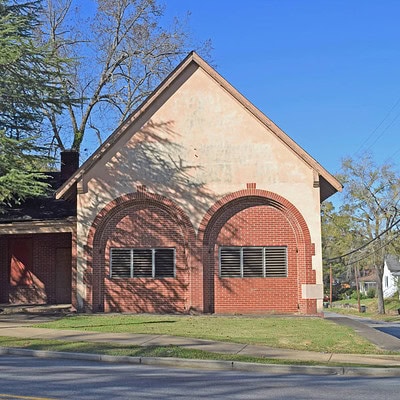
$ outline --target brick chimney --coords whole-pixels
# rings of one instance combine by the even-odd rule
[[[61,152],[61,181],[64,182],[70,178],[79,167],[79,154],[77,151],[73,150],[65,150]]]

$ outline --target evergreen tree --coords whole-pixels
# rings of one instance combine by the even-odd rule
[[[49,159],[45,154],[45,148],[39,145],[41,136],[40,129],[45,111],[60,112],[64,104],[65,91],[60,88],[58,83],[66,62],[45,46],[38,46],[33,39],[35,31],[39,26],[37,15],[39,15],[40,5],[38,1],[21,3],[16,1],[0,0],[0,208],[6,204],[17,203],[29,196],[36,196],[45,192],[46,186],[43,180],[44,176],[39,172]]]
[[[4,131],[0,131],[0,212],[5,205],[11,206],[22,201],[27,197],[42,195],[47,190],[47,185],[44,180],[44,174],[37,172],[46,158],[38,155],[36,151],[37,147],[34,144],[32,138],[18,139],[10,138],[5,135]]]

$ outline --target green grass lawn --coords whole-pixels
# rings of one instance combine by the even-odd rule
[[[309,365],[313,366],[317,365],[336,366],[366,366],[362,364],[341,363],[341,364],[331,362],[327,363],[313,361],[276,359],[264,357],[256,357],[231,354],[223,354],[184,348],[177,346],[149,346],[145,347],[135,346],[128,346],[109,343],[69,342],[64,341],[35,339],[24,339],[0,336],[0,347],[7,347],[27,349],[77,353],[102,354],[113,356],[150,357],[171,357],[187,359],[208,360],[216,360],[270,364]],[[382,367],[378,365],[375,367]]]
[[[385,299],[385,314],[378,314],[378,306],[376,298],[367,298],[369,299],[360,300],[360,304],[366,306],[366,312],[361,314],[358,310],[358,304],[357,300],[353,299],[336,301],[331,305],[333,305],[332,309],[326,309],[326,311],[331,311],[343,314],[355,315],[357,316],[386,321],[395,322],[397,321],[400,322],[400,316],[398,310],[400,307],[400,300],[397,298],[393,298]]]
[[[323,352],[371,354],[383,353],[375,346],[358,335],[351,329],[321,318],[305,317],[236,317],[214,316],[128,315],[102,314],[100,315],[85,315],[67,316],[57,321],[36,325],[38,327],[58,329],[70,329],[105,332],[169,335],[250,344],[258,344],[272,347]]]

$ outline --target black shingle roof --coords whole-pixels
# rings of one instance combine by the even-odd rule
[[[53,194],[58,187],[60,187],[63,182],[61,180],[60,172],[50,172],[45,173],[48,177],[46,180],[50,186],[48,196],[33,198],[28,198],[21,204],[10,207],[6,207],[3,213],[0,212],[0,224],[14,222],[37,221],[45,220],[64,219],[69,217],[76,216],[76,204],[63,200],[59,200],[54,198]]]

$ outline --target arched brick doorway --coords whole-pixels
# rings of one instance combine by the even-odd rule
[[[123,196],[109,203],[98,215],[92,225],[88,239],[87,254],[87,271],[85,275],[85,281],[87,289],[86,301],[92,311],[155,312],[186,312],[189,306],[191,245],[194,241],[194,232],[189,220],[182,210],[171,201],[165,197],[145,192],[140,192]],[[110,264],[111,249],[133,249],[153,251],[159,249],[174,249],[174,276],[160,277],[155,275],[143,277],[133,276],[116,277],[111,275]]]
[[[292,313],[316,313],[316,301],[302,299],[302,284],[315,284],[315,273],[312,269],[312,261],[313,249],[307,224],[298,210],[288,201],[275,193],[254,189],[248,189],[228,195],[216,203],[207,213],[200,226],[199,239],[203,247],[203,295],[205,312],[226,313],[262,313],[269,312]],[[264,271],[264,275],[247,277],[243,273],[243,255],[246,251],[251,253],[254,249],[266,255],[271,249],[284,249],[286,256],[286,274],[271,277]],[[233,249],[241,258],[242,276],[223,276],[222,253],[225,249]]]

